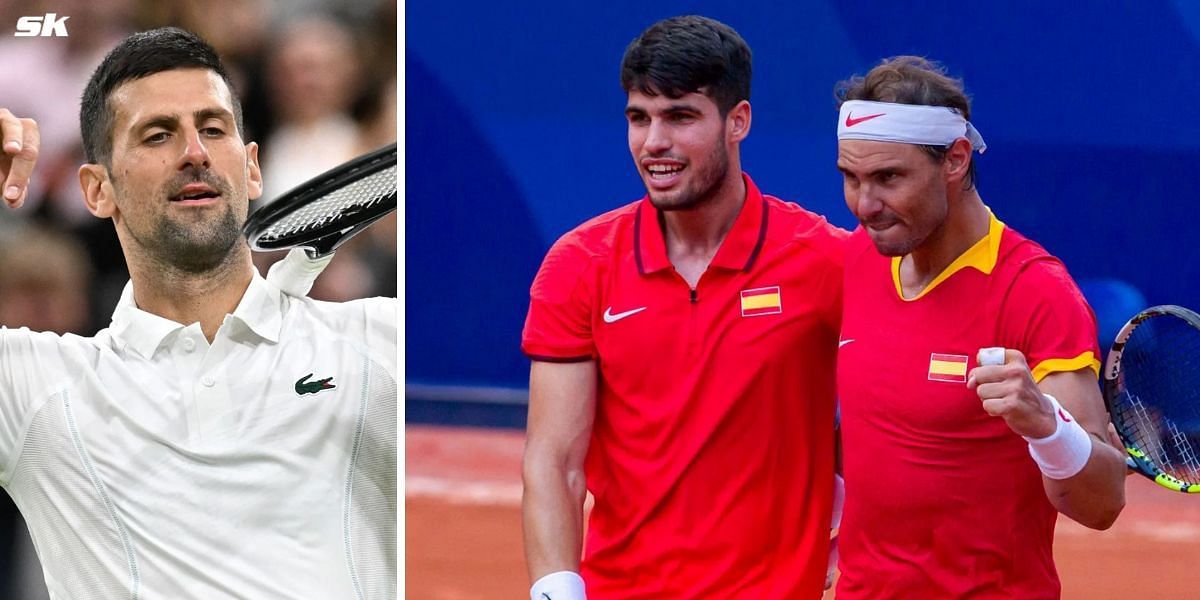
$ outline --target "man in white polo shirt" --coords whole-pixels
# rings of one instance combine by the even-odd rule
[[[88,162],[78,172],[90,212],[114,222],[132,277],[108,327],[92,338],[6,329],[0,332],[0,481],[22,511],[35,541],[52,598],[392,598],[396,593],[396,300],[375,298],[332,305],[286,294],[256,273],[240,228],[262,188],[256,144],[243,142],[239,101],[216,54],[202,39],[176,28],[130,35],[105,58],[84,92],[80,121]],[[37,124],[0,109],[0,176],[6,202],[21,205],[38,146]],[[312,278],[320,264],[297,276]]]

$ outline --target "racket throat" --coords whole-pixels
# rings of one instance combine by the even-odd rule
[[[363,230],[388,214],[384,213],[372,217],[345,229],[327,235],[310,242],[304,244],[305,252],[310,259],[319,259],[333,253],[336,249]]]

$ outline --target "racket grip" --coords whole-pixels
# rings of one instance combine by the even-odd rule
[[[984,366],[996,366],[1004,364],[1005,349],[1002,347],[989,347],[980,349],[978,356],[979,365]]]
[[[317,259],[310,259],[303,248],[293,248],[284,258],[271,266],[266,277],[267,281],[273,284],[286,294],[298,298],[306,296],[311,289],[315,281],[332,259],[334,252]]]

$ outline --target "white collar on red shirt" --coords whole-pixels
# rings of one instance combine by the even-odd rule
[[[138,308],[133,296],[132,282],[128,282],[125,287],[113,315],[110,329],[115,340],[123,346],[128,346],[145,358],[150,358],[159,346],[170,334],[186,326]],[[222,331],[227,327],[241,327],[266,341],[273,343],[278,341],[282,324],[281,292],[256,272],[234,312],[226,317],[222,325]]]

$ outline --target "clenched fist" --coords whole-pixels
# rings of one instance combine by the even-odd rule
[[[1003,364],[995,365],[984,364],[983,355],[985,351],[980,350],[979,365],[969,373],[967,387],[975,390],[980,398],[985,411],[994,416],[1002,417],[1014,432],[1027,438],[1038,439],[1052,435],[1057,428],[1054,405],[1043,394],[1033,379],[1024,355],[1017,350],[1005,349]]]

